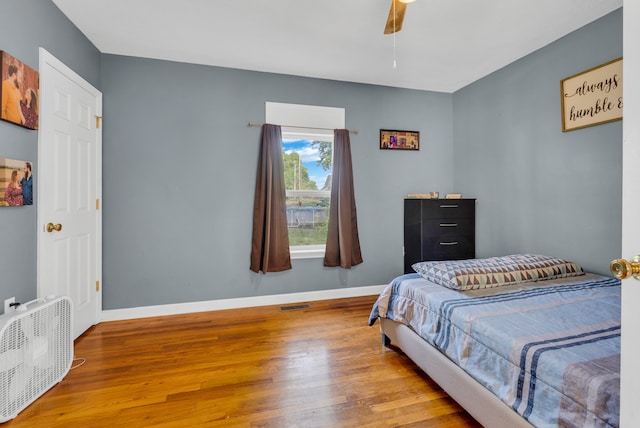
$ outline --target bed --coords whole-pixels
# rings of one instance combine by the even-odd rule
[[[371,311],[369,325],[379,320],[385,345],[394,345],[403,351],[477,420],[486,427],[617,427],[619,418],[620,322],[620,280],[586,272],[574,263],[543,255],[519,254],[509,256],[459,261],[415,263],[416,273],[403,275],[392,281],[379,296]]]

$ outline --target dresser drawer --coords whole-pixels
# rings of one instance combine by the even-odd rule
[[[422,243],[422,255],[428,255],[427,260],[441,261],[442,260],[459,260],[473,258],[475,257],[475,248],[474,241],[470,236],[458,235],[442,235],[438,237],[432,236],[425,237]]]
[[[475,220],[472,218],[440,218],[438,219],[425,219],[422,224],[422,232],[423,236],[431,236],[435,238],[443,236],[455,237],[458,236],[475,236]]]
[[[474,218],[475,214],[475,200],[424,200],[422,207],[422,219],[455,218]]]

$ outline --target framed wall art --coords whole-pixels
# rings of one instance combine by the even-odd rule
[[[563,132],[623,119],[623,118],[622,57],[564,79],[560,81],[562,116],[562,128]]]
[[[380,132],[380,149],[399,150],[420,150],[420,136],[418,131],[405,131],[381,129]]]
[[[39,73],[6,52],[0,50],[0,73],[2,83],[0,89],[0,96],[1,100],[0,111],[0,119],[5,120],[30,129],[38,129],[38,123],[39,111],[38,107],[39,93]]]
[[[33,183],[32,162],[4,158],[0,158],[0,207],[33,205]]]

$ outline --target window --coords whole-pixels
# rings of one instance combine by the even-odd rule
[[[345,128],[344,109],[340,108],[266,102],[265,117],[267,123],[282,125],[284,170],[287,201],[287,216],[291,258],[312,258],[324,256],[328,222],[333,144],[333,129]]]
[[[329,210],[333,139],[323,138],[324,141],[296,138],[283,134],[283,151],[285,184],[287,199],[287,216],[290,248],[295,252],[302,252],[312,250],[323,250],[326,240]]]

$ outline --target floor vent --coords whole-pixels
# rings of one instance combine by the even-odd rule
[[[280,311],[292,311],[305,309],[309,309],[311,305],[307,304],[299,304],[297,305],[281,306],[280,309]]]

